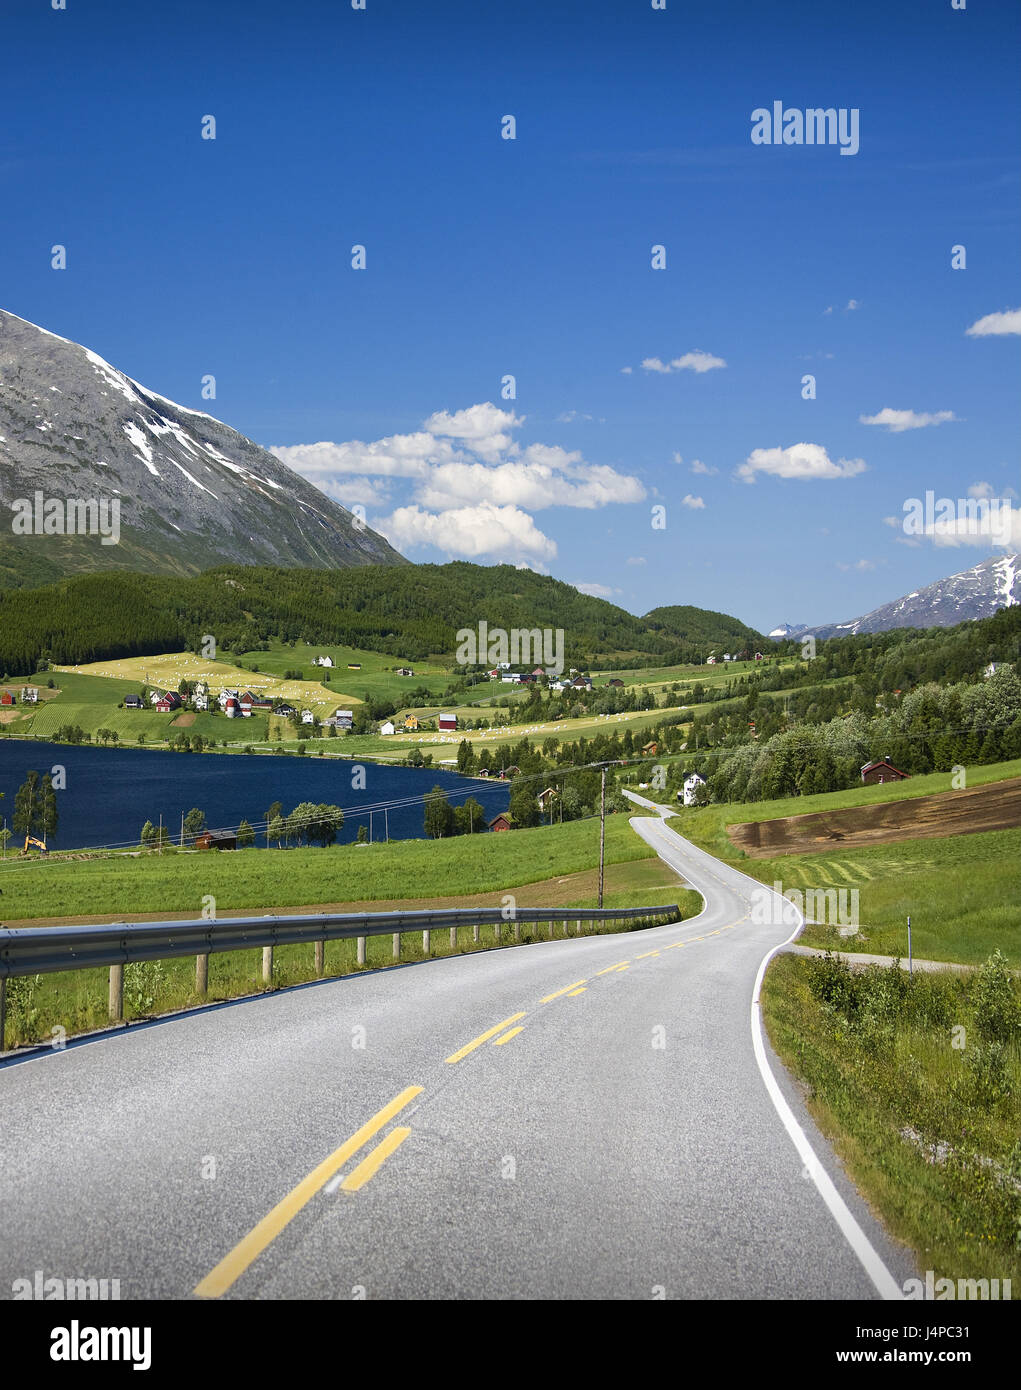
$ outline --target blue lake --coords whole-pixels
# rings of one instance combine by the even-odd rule
[[[444,788],[452,805],[459,805],[472,795],[484,806],[487,820],[508,808],[510,784],[465,778],[448,770],[391,767],[339,758],[310,756],[187,754],[28,742],[0,739],[0,813],[11,825],[15,794],[30,769],[42,774],[64,768],[66,787],[57,792],[59,826],[49,845],[56,849],[137,844],[141,827],[147,819],[157,825],[160,815],[172,838],[179,836],[181,816],[195,806],[204,811],[209,828],[235,829],[243,818],[256,827],[274,801],[282,801],[285,814],[301,801],[340,805],[345,821],[337,840],[344,843],[354,840],[362,823],[375,839],[423,838],[423,798],[436,784]],[[20,847],[13,836],[7,853]]]

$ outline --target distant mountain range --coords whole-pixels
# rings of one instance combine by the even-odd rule
[[[264,449],[213,417],[181,406],[140,385],[89,350],[0,309],[0,502],[6,516],[0,529],[0,588],[37,584],[92,570],[128,569],[187,576],[221,563],[328,568],[407,563],[387,542]],[[43,507],[48,499],[119,501],[119,543],[103,544],[101,534],[61,534],[52,522],[47,533]],[[39,511],[25,522],[29,534],[15,532],[6,513],[20,498],[33,503],[40,492]]]
[[[770,637],[779,640],[811,635],[818,639],[878,632],[905,627],[922,628],[949,627],[965,621],[988,617],[999,609],[1021,603],[1021,555],[1015,554],[986,560],[967,570],[933,583],[848,622],[798,627],[782,624],[769,633]]]

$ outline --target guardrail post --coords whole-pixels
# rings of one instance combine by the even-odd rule
[[[264,985],[270,985],[272,982],[274,961],[273,956],[274,950],[273,946],[263,947],[262,956],[262,977]]]
[[[398,962],[401,957],[401,932],[394,932],[392,938],[392,945],[393,959]]]
[[[195,992],[200,998],[204,998],[208,990],[208,970],[209,958],[208,954],[197,954],[196,959]]]
[[[517,942],[521,940],[521,930],[520,923],[515,917],[514,924],[514,938]]]
[[[366,965],[366,937],[357,937],[357,965]]]
[[[475,923],[473,927],[473,942],[478,943],[480,939],[480,929],[479,924]]]
[[[116,964],[109,967],[108,1014],[110,1021],[123,1021],[123,964]]]
[[[423,938],[422,945],[423,954],[427,956],[431,954],[431,931],[428,929],[424,929],[422,935]]]
[[[554,937],[554,923],[551,918],[548,924],[548,936],[551,941]]]
[[[0,1054],[4,1051],[6,1016],[6,991],[7,981],[6,977],[0,977]]]
[[[456,950],[457,946],[457,929],[455,925],[450,928],[450,946],[452,950]]]
[[[494,931],[495,929],[495,942],[498,946],[501,941],[501,922],[498,920],[495,924]]]
[[[322,978],[325,972],[325,941],[317,941],[314,945],[314,958],[315,970],[317,978]]]
[[[568,920],[564,919],[562,924],[565,938],[568,936],[569,932],[568,930],[569,926]]]

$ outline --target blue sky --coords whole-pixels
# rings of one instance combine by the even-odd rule
[[[347,505],[358,504],[410,559],[527,563],[639,611],[685,602],[732,612],[755,626],[845,619],[989,556],[989,537],[906,537],[896,523],[909,497],[1017,496],[1019,343],[1019,237],[1021,100],[1015,82],[1021,11],[1007,0],[827,3],[764,4],[577,0],[368,0],[363,12],[340,0],[138,6],[135,2],[7,0],[0,58],[6,121],[0,137],[0,306],[92,348],[153,390],[215,415],[267,446]],[[752,112],[780,100],[786,109],[857,108],[861,149],[752,144]],[[67,270],[50,269],[50,246],[67,246]],[[499,138],[504,115],[516,116],[517,140]],[[200,398],[203,375],[216,376],[216,401]],[[366,270],[351,269],[352,245],[366,246]],[[666,270],[650,268],[652,246],[666,246]],[[199,138],[207,114],[217,118],[216,141]],[[816,376],[816,400],[801,399],[804,374]],[[516,400],[500,399],[504,375],[516,377]],[[967,269],[950,269],[955,244],[965,245]]]

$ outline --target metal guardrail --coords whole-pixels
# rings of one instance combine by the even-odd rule
[[[497,942],[505,925],[519,941],[521,924],[547,923],[552,940],[555,920],[563,923],[565,936],[571,923],[579,933],[581,924],[663,917],[680,920],[680,908],[676,904],[624,909],[479,908],[441,911],[403,911],[357,914],[315,914],[108,924],[103,926],[73,926],[0,929],[0,1047],[3,1051],[7,978],[109,966],[109,1016],[114,1022],[123,1019],[123,966],[132,962],[196,956],[196,993],[204,998],[207,991],[209,954],[263,948],[263,982],[272,984],[274,948],[285,945],[314,944],[316,974],[323,976],[326,941],[356,939],[358,964],[365,964],[365,939],[386,935],[393,936],[393,958],[399,961],[401,935],[422,932],[424,953],[430,954],[432,930],[449,929],[451,946],[456,946],[457,928],[473,926],[475,942],[481,926],[495,925]]]

